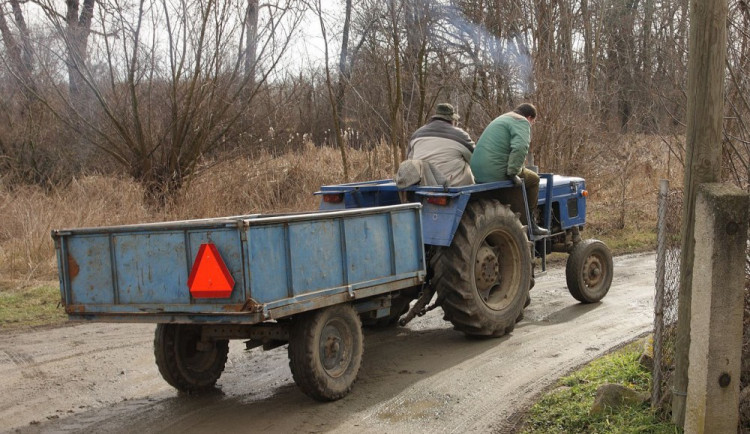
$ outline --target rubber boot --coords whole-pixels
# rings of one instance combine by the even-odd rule
[[[539,227],[533,219],[531,223],[532,234],[536,236],[548,236],[551,232],[547,229]]]

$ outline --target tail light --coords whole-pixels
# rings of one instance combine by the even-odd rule
[[[587,190],[582,190],[581,192],[581,196],[585,198],[587,198],[589,194]]]
[[[343,201],[344,195],[343,193],[338,193],[336,194],[324,194],[323,197],[323,201],[329,203],[340,203]]]
[[[428,197],[426,202],[434,205],[443,206],[447,206],[449,202],[449,198],[445,196],[436,196],[434,197]]]

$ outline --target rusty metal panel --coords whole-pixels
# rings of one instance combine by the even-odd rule
[[[113,289],[112,274],[112,263],[108,236],[84,235],[79,237],[72,237],[68,239],[66,252],[69,284],[71,289],[71,303],[78,304],[110,304],[115,302],[115,293]]]
[[[190,304],[190,297],[187,287],[187,270],[184,233],[179,232],[150,232],[146,233],[131,233],[113,236],[115,267],[117,274],[117,287],[121,303],[126,304],[146,303],[169,304]]]

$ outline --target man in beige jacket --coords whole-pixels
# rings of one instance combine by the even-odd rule
[[[458,186],[474,184],[474,179],[469,164],[475,145],[466,131],[454,125],[459,118],[451,104],[442,103],[437,105],[436,112],[425,125],[418,129],[411,137],[407,153],[407,159],[427,161],[448,180],[448,186]]]

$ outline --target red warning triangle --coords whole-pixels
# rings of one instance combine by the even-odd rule
[[[195,260],[187,283],[191,294],[195,298],[228,298],[231,294],[235,282],[228,270],[217,249],[213,243],[204,243],[200,247]]]

